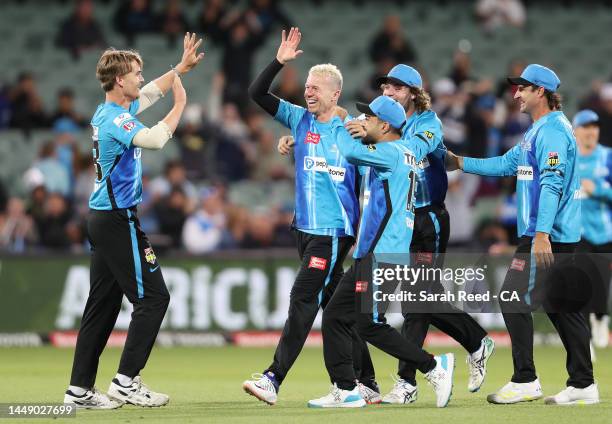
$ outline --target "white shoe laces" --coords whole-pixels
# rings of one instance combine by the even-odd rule
[[[268,391],[276,393],[276,389],[274,385],[270,379],[265,375],[260,373],[253,373],[251,376],[252,381],[254,382],[256,386],[266,391]]]

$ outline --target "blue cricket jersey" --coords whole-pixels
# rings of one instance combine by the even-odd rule
[[[295,160],[296,175],[295,182],[295,225],[297,229],[310,234],[338,236],[355,236],[359,217],[358,184],[358,175],[355,166],[347,162],[338,149],[336,137],[339,129],[344,130],[343,121],[336,116],[326,123],[318,122],[313,114],[302,107],[281,100],[275,119],[291,130],[295,143],[293,151]]]
[[[93,132],[93,147],[94,165],[96,169],[96,179],[93,191],[89,200],[89,208],[97,210],[107,210],[129,208],[141,202],[142,182],[141,149],[132,144],[133,136],[145,126],[134,117],[139,107],[139,100],[134,100],[130,105],[128,110],[115,103],[110,102],[99,105],[91,121]]]
[[[599,144],[590,155],[584,156],[578,153],[578,173],[580,179],[588,179],[594,182],[595,188],[592,194],[587,197],[585,193],[582,193],[582,237],[591,243],[596,245],[608,243],[612,241],[612,217],[611,213],[612,197],[612,149]]]
[[[430,143],[434,144],[433,150],[417,164],[417,178],[415,207],[418,208],[436,204],[440,205],[444,202],[448,186],[448,182],[444,162],[446,152],[446,148],[443,142],[443,135],[442,124],[434,111],[428,110],[421,113],[413,113],[407,120],[402,133],[402,138],[406,140],[416,137],[423,139]]]
[[[577,156],[576,142],[571,125],[565,116],[561,111],[554,111],[545,115],[532,124],[525,134],[523,141],[516,145],[502,156],[486,159],[464,158],[464,172],[490,176],[517,176],[518,220],[518,236],[534,236],[536,231],[550,234],[551,241],[568,243],[580,241],[580,185],[576,168]]]
[[[369,253],[388,254],[409,253],[414,225],[414,206],[416,183],[417,163],[430,152],[432,144],[420,139],[401,139],[369,145],[362,144],[360,140],[356,140],[343,128],[338,130],[337,144],[345,159],[360,168],[367,180],[357,246],[354,253],[354,258],[362,258]],[[363,167],[370,167],[369,171]]]

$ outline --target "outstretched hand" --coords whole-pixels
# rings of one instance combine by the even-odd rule
[[[188,72],[196,66],[204,57],[205,53],[198,53],[197,50],[204,40],[200,39],[196,41],[196,34],[187,32],[184,38],[184,50],[182,58],[180,63],[176,66],[176,70],[182,74]]]
[[[297,58],[303,51],[297,49],[301,40],[301,33],[297,27],[292,27],[287,35],[285,30],[282,31],[281,39],[281,43],[279,47],[277,53],[276,58],[282,65]]]
[[[445,167],[447,172],[463,169],[463,158],[464,157],[455,155],[454,153],[449,150],[447,150],[445,157]]]

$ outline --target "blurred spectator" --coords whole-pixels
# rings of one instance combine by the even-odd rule
[[[454,54],[453,59],[451,70],[449,74],[449,77],[455,85],[455,86],[460,87],[464,82],[473,80],[471,73],[471,59],[469,53],[466,52],[459,49],[457,49]]]
[[[155,212],[159,225],[159,232],[170,237],[172,247],[177,248],[181,246],[182,229],[189,212],[190,212],[188,200],[183,190],[179,187],[173,187],[168,195],[155,205]]]
[[[188,217],[183,228],[182,235],[183,244],[189,253],[196,254],[201,254],[211,252],[217,250],[223,246],[224,240],[228,238],[227,221],[224,211],[224,202],[220,191],[216,188],[203,189],[201,207],[195,213]]]
[[[241,248],[258,248],[271,247],[275,237],[276,224],[278,217],[275,211],[259,211],[255,210],[250,212],[248,219],[247,234],[241,244]]]
[[[358,101],[369,103],[382,92],[378,80],[382,76],[389,74],[387,73],[397,64],[390,57],[384,57],[376,63],[374,73],[369,76],[368,78],[358,90],[356,97]]]
[[[11,127],[21,129],[27,132],[32,129],[48,127],[48,117],[43,108],[42,101],[38,93],[33,75],[28,72],[22,72],[18,77],[17,83],[10,94],[11,110],[12,110],[10,124]]]
[[[224,0],[204,0],[202,3],[202,7],[198,22],[199,29],[204,35],[208,39],[217,44],[221,44],[225,39],[224,31],[226,30],[225,23],[228,13],[228,11]]]
[[[168,0],[164,11],[160,14],[158,26],[163,34],[167,37],[169,49],[175,47],[178,39],[183,39],[184,35],[189,29],[190,26],[182,9],[180,0]]]
[[[37,178],[36,174],[40,174],[39,178],[45,187],[47,192],[52,193],[59,193],[64,196],[68,196],[71,192],[70,176],[63,164],[58,160],[56,152],[56,146],[52,141],[48,141],[41,147],[37,161],[32,166],[23,176],[27,179]]]
[[[187,178],[191,180],[201,180],[208,176],[209,167],[207,162],[211,156],[209,151],[210,141],[206,136],[209,125],[204,124],[202,106],[194,103],[188,105],[185,109],[182,120],[182,125],[177,132],[179,146],[181,154],[181,161],[185,169]]]
[[[268,35],[279,25],[284,29],[288,29],[293,26],[292,22],[282,9],[280,9],[278,0],[250,0],[248,9],[247,9],[245,14],[247,18],[256,20],[257,24],[260,28],[264,36]]]
[[[256,159],[252,177],[256,180],[263,181],[287,179],[292,177],[293,171],[289,159],[280,155],[277,151],[277,139],[272,131],[264,130],[260,135],[257,141],[257,148]]]
[[[168,161],[165,166],[164,175],[154,178],[151,182],[151,188],[150,188],[154,203],[157,203],[165,197],[169,196],[173,189],[180,189],[186,197],[187,211],[189,213],[194,210],[197,204],[198,194],[194,185],[187,179],[185,167],[179,160],[174,159]]]
[[[475,13],[485,32],[490,33],[503,26],[523,27],[526,21],[526,11],[524,6],[520,0],[478,0],[475,7]]]
[[[304,92],[304,88],[298,78],[298,73],[296,68],[290,64],[285,65],[280,75],[280,82],[273,88],[272,92],[279,97],[291,103],[305,107]]]
[[[507,78],[521,75],[523,71],[527,64],[523,60],[519,59],[513,59],[509,64],[507,74],[503,76],[498,80],[495,93],[497,98],[503,98],[507,95],[514,96],[514,90],[513,86],[508,83]]]
[[[519,101],[514,99],[508,94],[506,97],[506,109],[507,109],[505,121],[502,128],[502,153],[504,153],[511,148],[523,140],[524,134],[531,124],[531,119],[529,115],[521,112]]]
[[[74,94],[73,89],[65,87],[59,90],[57,96],[57,107],[50,120],[51,125],[62,132],[71,131],[75,131],[79,129],[79,127],[83,128],[89,126],[89,121],[75,111]]]
[[[151,7],[149,0],[123,0],[115,13],[113,20],[115,29],[125,36],[128,45],[133,45],[136,39],[136,35],[153,32],[156,31],[156,19]]]
[[[452,80],[445,78],[434,82],[432,90],[435,99],[432,105],[432,109],[436,112],[443,125],[444,131],[444,141],[448,148],[454,152],[460,154],[464,154],[468,146],[466,144],[467,135],[466,116],[466,107],[468,96],[462,90],[458,90]]]
[[[89,199],[94,187],[94,182],[96,177],[91,154],[79,154],[75,160],[75,180],[73,194],[73,198],[75,210],[77,217],[84,220],[87,216],[89,211]],[[141,215],[140,206],[138,211]]]
[[[400,19],[398,15],[389,15],[384,20],[382,30],[376,34],[370,45],[369,50],[370,57],[373,62],[377,63],[384,59],[388,58],[392,59],[395,64],[401,63],[408,64],[414,64],[417,60],[417,52],[408,39],[404,36]]]
[[[10,87],[2,82],[0,82],[0,130],[8,127],[10,123],[11,115]]]
[[[92,0],[77,0],[74,13],[62,23],[60,30],[56,38],[56,43],[58,46],[69,50],[74,58],[78,59],[83,51],[94,48],[102,48],[107,45],[102,31],[98,23],[94,20],[93,13],[93,9],[94,5]]]
[[[65,249],[69,248],[71,241],[68,234],[68,224],[70,220],[70,212],[65,198],[59,193],[50,193],[47,197],[44,204],[43,216],[35,217],[35,221],[40,243],[43,247],[55,249]]]
[[[12,197],[8,202],[6,210],[2,209],[0,213],[0,250],[6,250],[12,252],[22,252],[26,249],[26,244],[32,244],[35,239],[34,227],[32,219],[25,212],[25,207],[24,202],[20,198]]]
[[[0,180],[0,213],[6,212],[5,211],[7,206],[8,200],[8,193],[5,185],[1,179]]]
[[[225,88],[223,97],[225,102],[235,103],[241,111],[245,110],[249,100],[247,92],[251,79],[253,62],[255,55],[264,42],[264,35],[261,28],[254,19],[249,19],[244,16],[240,16],[229,26],[224,43],[224,49],[222,59],[222,70],[225,80]]]
[[[501,155],[501,151],[502,135],[500,129],[496,126],[495,119],[496,98],[491,94],[486,94],[477,98],[470,107],[466,117],[468,146],[467,151],[468,156],[475,157],[491,157]]]
[[[612,147],[612,83],[606,83],[602,85],[600,92],[600,96],[601,107],[596,109],[599,116],[600,134],[600,143],[608,147]]]

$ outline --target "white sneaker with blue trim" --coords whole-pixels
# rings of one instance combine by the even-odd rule
[[[329,394],[320,398],[311,400],[307,403],[309,408],[357,408],[366,406],[366,402],[363,398],[357,385],[353,390],[341,390],[335,383],[331,386]]]
[[[435,356],[436,364],[435,368],[424,375],[429,384],[433,386],[436,396],[436,405],[440,408],[447,406],[452,396],[453,380],[453,376],[455,364],[454,353],[446,353],[446,354]]]
[[[469,370],[469,375],[468,390],[473,393],[478,391],[482,385],[485,379],[487,362],[494,352],[495,345],[494,340],[487,336],[481,340],[481,347],[475,352],[467,355],[467,362]]]

